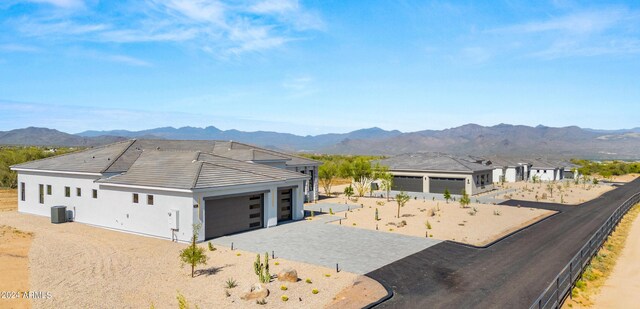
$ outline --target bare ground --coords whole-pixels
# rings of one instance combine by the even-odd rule
[[[178,291],[193,305],[197,305],[201,308],[320,308],[331,303],[337,293],[353,284],[357,275],[308,264],[290,261],[277,258],[271,261],[271,273],[275,274],[287,266],[296,269],[301,280],[296,283],[285,283],[287,290],[281,290],[282,283],[275,280],[267,285],[271,293],[266,299],[267,305],[259,305],[254,301],[244,301],[239,298],[249,286],[258,281],[252,269],[257,254],[221,247],[213,252],[206,251],[210,261],[207,266],[199,267],[196,278],[191,278],[189,267],[181,268],[177,253],[187,245],[163,240],[102,229],[79,223],[51,224],[48,218],[9,211],[0,212],[0,225],[12,226],[22,231],[35,233],[27,258],[25,249],[14,242],[1,242],[11,250],[22,250],[17,253],[23,264],[16,273],[2,272],[10,276],[9,280],[0,279],[0,283],[12,282],[12,288],[51,293],[52,298],[32,300],[33,308],[70,307],[103,308],[147,308],[152,304],[157,308],[176,308],[178,304],[176,298]],[[225,295],[225,281],[230,278],[236,279],[238,286],[229,290],[230,297]],[[16,282],[28,282],[29,286],[18,286]],[[286,303],[280,298],[285,295],[290,299]],[[319,294],[312,294],[312,289],[319,289]],[[15,205],[16,197],[14,192],[11,198]],[[309,277],[311,284],[304,282]],[[0,303],[0,307],[6,307],[4,303]],[[2,263],[0,265],[15,265]]]
[[[466,208],[462,208],[459,203],[452,201],[448,203],[428,200],[410,200],[400,211],[400,218],[397,218],[397,205],[395,201],[387,202],[385,198],[364,197],[350,203],[364,206],[347,212],[347,219],[340,213],[343,220],[331,223],[357,228],[361,228],[420,237],[428,236],[436,239],[449,240],[480,246],[486,245],[516,230],[534,223],[553,214],[553,211],[540,209],[511,207],[487,204],[471,204]],[[333,203],[344,203],[344,197],[322,199],[322,202]],[[376,209],[378,210],[378,221],[374,220]]]

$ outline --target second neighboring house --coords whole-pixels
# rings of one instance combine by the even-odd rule
[[[190,241],[193,224],[201,223],[199,241],[248,230],[274,226],[286,221],[303,219],[304,215],[303,202],[317,199],[317,173],[319,162],[236,142],[216,141],[132,140],[12,166],[18,174],[18,212],[50,216],[52,206],[66,206],[74,221],[117,230],[181,241]]]
[[[493,168],[489,166],[475,162],[471,160],[440,153],[412,153],[395,156],[378,162],[381,164],[387,166],[394,177],[393,182],[393,190],[414,192],[443,193],[447,190],[452,194],[460,195],[464,191],[471,195],[493,190]]]
[[[531,160],[531,170],[529,176],[529,180],[533,180],[535,176],[539,181],[558,181],[564,179],[564,173],[565,169],[564,162],[544,159],[540,158],[535,159]]]

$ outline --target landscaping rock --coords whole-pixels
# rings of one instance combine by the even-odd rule
[[[288,267],[279,272],[277,277],[279,281],[296,282],[298,281],[298,278],[297,271],[292,268]]]
[[[252,286],[251,286],[250,290],[245,293],[240,299],[247,300],[262,299],[267,297],[269,294],[269,290],[261,283],[257,283]]]

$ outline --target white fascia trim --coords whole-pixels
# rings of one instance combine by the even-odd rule
[[[255,183],[251,184],[235,185],[222,186],[203,188],[193,189],[192,192],[197,193],[210,191],[215,190],[227,190],[231,188],[244,189],[249,189],[258,187],[273,186],[284,185],[289,184],[293,184],[297,181],[306,180],[301,178],[299,179],[292,179],[279,181],[267,182]]]
[[[29,169],[25,168],[11,168],[11,170],[18,171],[28,172],[45,173],[67,174],[76,175],[83,175],[98,176],[102,176],[102,174],[101,173],[81,172],[61,171],[51,170]]]
[[[443,174],[450,173],[471,174],[475,173],[476,172],[470,171],[461,171],[445,170],[439,171],[433,170],[429,171],[425,170],[406,170],[396,169],[394,170],[390,170],[390,172],[406,172],[425,173],[439,173]],[[488,169],[486,170],[480,170],[483,171],[491,171],[494,169]]]
[[[169,188],[165,187],[145,186],[132,185],[120,184],[113,183],[95,182],[95,183],[101,185],[99,186],[114,187],[121,188],[142,189],[153,190],[166,191],[173,192],[192,193],[193,191],[194,190],[187,189]]]

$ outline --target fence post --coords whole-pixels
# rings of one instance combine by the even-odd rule
[[[569,295],[571,300],[572,298],[572,292],[571,290],[573,286],[572,269],[573,260],[569,265]]]

